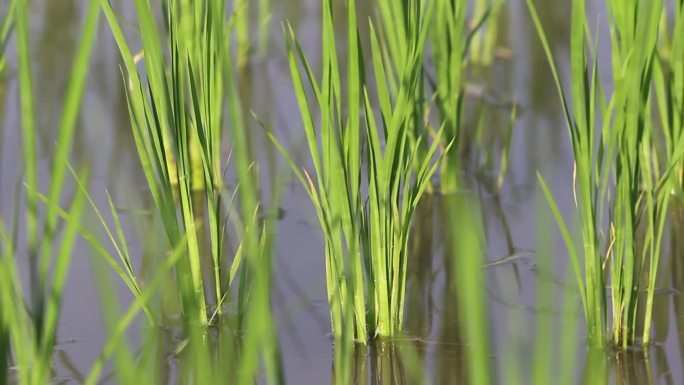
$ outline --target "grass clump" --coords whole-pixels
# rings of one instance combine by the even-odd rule
[[[582,235],[582,260],[543,180],[542,185],[555,213],[566,241],[582,299],[587,325],[589,345],[602,348],[608,340],[617,346],[626,347],[635,343],[640,336],[644,345],[649,342],[655,282],[660,257],[674,161],[681,157],[681,145],[662,168],[658,167],[651,98],[653,71],[663,2],[605,1],[610,20],[613,91],[607,100],[598,79],[597,48],[587,41],[586,34],[589,29],[584,0],[575,0],[572,4],[571,37],[571,109],[554,64],[552,55],[533,5],[527,2],[553,71],[569,130],[575,159],[575,199]],[[589,59],[588,52],[594,50],[594,59]],[[679,136],[674,142],[681,143]]]
[[[437,1],[434,25],[431,29],[431,47],[433,55],[435,74],[434,87],[435,97],[435,104],[439,113],[440,121],[444,128],[444,136],[446,140],[453,141],[457,149],[461,134],[462,126],[464,95],[464,77],[468,47],[465,25],[466,21],[467,3],[463,1],[450,1],[443,0]],[[459,151],[453,151],[445,155],[441,170],[441,191],[446,192],[454,192],[458,186],[459,166]]]
[[[165,36],[159,33],[150,0],[135,0],[143,50],[144,69],[140,68],[122,33],[120,21],[107,1],[102,0],[102,5],[125,63],[131,124],[142,167],[171,246],[175,249],[182,243],[184,251],[175,264],[176,280],[180,294],[187,336],[191,343],[201,344],[207,325],[215,321],[220,325],[230,320],[222,317],[226,310],[222,306],[237,283],[237,327],[244,335],[240,344],[239,369],[235,375],[239,384],[252,381],[262,359],[266,369],[267,378],[275,383],[282,377],[274,318],[271,307],[273,222],[260,218],[258,176],[248,139],[247,127],[238,93],[235,71],[239,68],[231,41],[235,38],[234,19],[226,19],[225,3],[219,0],[196,1],[170,0],[165,2]],[[229,219],[233,222],[240,243],[228,270],[224,261],[226,224]],[[229,156],[224,150],[227,137],[232,145],[231,157],[238,186],[230,198],[226,197],[224,173]],[[203,255],[209,255],[211,276],[205,280],[202,275]],[[214,293],[216,311],[208,312],[206,289]],[[238,212],[230,215],[224,211],[235,200]],[[209,239],[208,251],[202,247],[203,236]],[[202,206],[207,214],[197,208]]]
[[[238,307],[243,311],[247,298],[247,270],[240,267],[244,258],[258,258],[260,242],[252,237],[261,232],[257,214],[258,202],[257,177],[247,139],[246,127],[233,73],[236,67],[231,45],[234,23],[226,18],[225,4],[221,1],[190,1],[170,0],[164,3],[164,33],[160,33],[151,1],[136,0],[135,5],[143,50],[139,56],[131,50],[123,34],[120,21],[108,1],[101,2],[125,64],[126,71],[130,117],[140,161],[170,244],[175,247],[182,238],[186,240],[186,255],[179,260],[175,270],[184,314],[194,322],[205,324],[209,321],[207,301],[210,293],[216,301],[216,312],[219,316],[223,311],[222,305],[235,279],[239,276]],[[226,126],[230,127],[235,167],[238,180],[239,214],[232,216],[238,236],[243,241],[232,260],[230,269],[225,269],[226,196],[224,174],[229,155],[225,151]],[[204,266],[211,272],[205,280],[202,273]],[[203,246],[207,237],[209,241],[208,251]]]
[[[416,69],[418,82],[410,97],[411,115],[407,122],[411,148],[417,148],[419,156],[425,156],[427,149],[426,137],[435,137],[436,133],[427,121],[431,118],[433,105],[436,109],[439,124],[443,129],[443,141],[449,143],[453,141],[454,147],[458,148],[463,124],[463,114],[465,71],[468,64],[476,61],[472,56],[472,44],[482,32],[478,33],[490,13],[489,8],[479,1],[475,6],[474,12],[481,12],[473,31],[469,34],[466,25],[468,10],[468,2],[444,0],[399,2],[384,0],[378,2],[377,6],[382,28],[378,33],[381,43],[390,97],[396,99],[402,83],[402,74],[412,62],[410,41],[419,23],[415,18],[420,16],[419,9],[426,9],[428,5],[434,8],[433,22],[427,28],[430,57],[424,57],[423,63]],[[440,172],[441,179],[439,189],[444,193],[452,193],[457,190],[460,171],[459,150],[446,153],[442,147],[444,155]]]
[[[334,337],[352,336],[363,342],[374,336],[390,337],[402,329],[406,279],[407,243],[412,215],[436,167],[433,159],[440,141],[439,134],[423,156],[410,146],[410,124],[414,107],[414,97],[421,81],[420,74],[430,22],[435,8],[419,1],[421,6],[410,7],[412,28],[408,35],[406,63],[400,68],[398,90],[394,99],[389,96],[387,72],[376,31],[371,21],[370,58],[373,65],[379,112],[371,101],[370,90],[372,86],[367,80],[363,54],[359,41],[355,1],[348,1],[346,10],[347,59],[341,67],[334,35],[334,20],[344,20],[343,16],[333,13],[332,0],[323,0],[322,5],[323,14],[322,81],[317,81],[292,31],[288,29],[288,60],[315,175],[300,170],[280,144],[275,140],[312,200],[325,237],[326,278]],[[344,66],[348,71],[346,89],[340,80]],[[321,113],[318,126],[314,114],[316,109]]]

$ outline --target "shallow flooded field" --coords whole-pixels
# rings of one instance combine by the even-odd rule
[[[684,6],[681,1],[584,0],[562,1],[488,0],[339,1],[335,0],[243,1],[0,0],[0,85],[0,384],[266,383],[309,384],[676,384],[684,382],[684,265],[682,179],[684,104],[684,36]],[[548,45],[569,108],[564,109],[541,37]]]

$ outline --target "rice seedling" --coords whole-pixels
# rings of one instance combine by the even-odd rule
[[[240,267],[243,258],[258,258],[259,241],[252,236],[261,232],[256,212],[258,207],[256,175],[246,137],[246,127],[233,73],[236,66],[230,44],[234,24],[240,16],[236,13],[233,21],[225,20],[225,3],[218,1],[191,2],[183,1],[166,1],[165,6],[166,37],[159,34],[150,1],[139,0],[135,3],[143,50],[144,68],[139,68],[135,55],[123,35],[121,22],[108,2],[101,2],[113,34],[125,63],[131,124],[142,167],[171,246],[177,245],[182,236],[187,239],[187,255],[180,259],[175,270],[184,314],[193,321],[204,325],[208,322],[205,290],[210,290],[217,302],[217,315],[223,314],[222,303],[229,293],[224,287],[230,287],[239,273],[238,306],[243,310],[247,296],[247,270]],[[224,268],[226,218],[224,214],[225,186],[223,166],[229,159],[222,146],[226,124],[230,125],[235,168],[239,184],[238,190],[240,214],[232,216],[239,238],[254,244],[239,246],[227,273]],[[211,256],[212,284],[204,282],[201,271],[203,253]],[[200,229],[208,232],[210,251],[202,250],[201,241],[207,235]],[[199,212],[199,206],[206,210],[207,222]]]
[[[438,1],[436,7],[435,22],[431,29],[431,43],[435,72],[435,103],[440,115],[440,120],[444,127],[444,136],[446,140],[454,142],[457,149],[461,133],[464,96],[464,82],[465,59],[468,48],[465,28],[467,7],[467,1]],[[458,187],[459,165],[459,156],[458,151],[453,151],[445,156],[441,169],[441,191],[446,192],[452,192]]]
[[[469,64],[481,63],[482,56],[474,57],[476,43],[485,43],[476,47],[479,52],[485,49],[493,51],[496,35],[495,21],[490,21],[492,15],[498,15],[505,2],[498,0],[491,6],[483,2],[476,2],[472,10],[473,24],[469,32],[467,27],[468,11],[468,1],[435,0],[435,8],[434,23],[429,26],[429,49],[432,61],[426,59],[420,69],[420,81],[412,97],[413,110],[409,124],[410,144],[412,148],[416,147],[419,154],[423,156],[427,150],[425,138],[434,137],[436,132],[427,124],[432,115],[433,104],[438,113],[439,125],[444,127],[444,143],[453,141],[455,149],[464,144],[458,144],[466,138],[461,138],[463,122],[466,78],[466,69]],[[394,2],[384,0],[377,3],[378,12],[382,27],[378,32],[391,97],[395,97],[401,82],[400,75],[406,63],[410,63],[407,40],[416,24],[414,20],[415,9],[425,8],[427,1]],[[455,191],[458,187],[458,179],[461,168],[459,151],[452,151],[444,156],[440,173],[441,179],[440,190],[446,193]],[[502,174],[506,172],[505,153],[502,159]],[[489,25],[490,31],[483,31],[485,25]]]
[[[681,137],[674,138],[675,152],[663,168],[659,168],[655,155],[654,128],[651,113],[651,91],[656,48],[663,1],[646,4],[628,1],[606,2],[611,24],[611,41],[613,92],[607,100],[598,79],[596,51],[598,47],[594,46],[594,59],[588,59],[587,54],[592,48],[585,38],[588,27],[584,0],[577,0],[572,3],[571,62],[572,81],[571,88],[572,111],[567,100],[540,22],[532,3],[528,0],[528,6],[553,72],[571,138],[575,160],[575,202],[580,219],[584,258],[580,259],[567,228],[544,181],[540,180],[564,236],[583,303],[590,346],[603,347],[609,339],[615,346],[626,347],[636,342],[638,325],[643,325],[642,343],[647,345],[650,340],[653,300],[672,180],[671,171],[682,152]],[[646,285],[646,300],[640,300],[638,293]],[[637,319],[637,307],[644,310],[642,319]],[[606,219],[606,209],[612,214]]]
[[[194,18],[188,11],[194,10],[185,3],[186,18],[180,29],[179,21],[170,17],[178,12],[175,2],[167,2],[167,14],[171,48],[172,63],[167,63],[162,44],[164,40],[159,36],[150,4],[139,1],[135,3],[143,46],[144,58],[148,84],[145,86],[135,65],[134,57],[124,39],[111,5],[101,3],[124,60],[128,77],[128,91],[129,107],[136,145],[151,192],[162,218],[167,235],[172,246],[177,245],[182,237],[181,228],[186,228],[188,256],[180,260],[176,271],[180,292],[195,298],[183,298],[183,310],[186,315],[201,323],[207,322],[203,288],[201,278],[199,253],[195,219],[190,201],[192,181],[189,150],[190,134],[186,109],[184,83],[187,75],[184,65],[187,46],[191,44]],[[181,206],[181,220],[177,218],[173,187],[177,183]],[[170,169],[173,164],[177,165],[177,171],[173,174]],[[175,76],[167,76],[167,65]],[[147,87],[150,93],[149,100],[144,93]],[[178,51],[178,45],[183,42],[183,51]],[[215,130],[209,130],[208,135],[215,135]],[[198,309],[191,308],[192,304],[200,305]],[[212,86],[211,79],[206,79]],[[174,157],[167,160],[167,156]]]
[[[616,225],[615,252],[611,257],[611,297],[621,305],[620,309],[613,305],[613,319],[620,319],[619,326],[621,330],[613,330],[613,339],[616,343],[622,341],[624,346],[634,341],[637,319],[638,294],[641,286],[638,281],[642,276],[647,277],[647,287],[644,320],[643,343],[648,344],[650,339],[655,286],[662,249],[665,222],[668,210],[673,179],[671,173],[684,152],[682,135],[674,136],[675,150],[663,169],[658,168],[654,128],[651,110],[650,92],[652,87],[653,65],[659,31],[659,21],[663,6],[663,2],[655,2],[647,8],[635,2],[626,13],[623,4],[612,4],[607,8],[614,18],[617,32],[613,46],[614,72],[616,117],[612,126],[618,130],[617,181],[615,219]],[[639,227],[645,228],[645,237],[642,241],[638,233]],[[630,13],[638,16],[636,22],[629,17]],[[630,258],[635,258],[634,267],[630,266]]]
[[[433,158],[440,143],[439,132],[434,142],[423,156],[410,147],[410,122],[414,108],[412,104],[418,86],[429,23],[434,12],[434,6],[410,8],[414,24],[407,41],[408,63],[401,68],[398,92],[393,101],[390,97],[386,67],[374,26],[371,21],[371,55],[380,110],[380,121],[370,98],[358,33],[355,1],[347,2],[347,75],[346,96],[341,81],[341,70],[334,34],[334,20],[341,20],[341,15],[333,14],[332,0],[323,0],[322,5],[323,14],[322,81],[316,80],[291,28],[287,29],[288,60],[310,154],[315,171],[313,176],[299,168],[274,136],[269,134],[305,188],[314,206],[325,237],[326,276],[333,332],[336,339],[352,335],[364,344],[371,336],[390,337],[402,329],[406,278],[407,244],[412,215],[436,167]],[[320,128],[315,125],[314,108],[320,111]],[[364,116],[365,130],[361,130],[361,116]],[[369,158],[366,165],[362,160],[362,154]],[[313,97],[307,96],[307,89],[313,90]]]
[[[409,124],[410,142],[412,148],[417,147],[418,152],[422,157],[427,150],[425,137],[435,137],[435,130],[430,128],[428,122],[433,101],[439,115],[439,124],[443,127],[444,143],[454,142],[454,147],[458,148],[461,136],[465,82],[465,70],[468,63],[472,61],[472,46],[480,30],[490,14],[489,8],[483,9],[469,34],[466,26],[468,1],[435,0],[434,23],[429,26],[429,40],[432,63],[428,65],[426,59],[420,68],[419,83],[412,97],[413,110]],[[414,15],[420,15],[414,10],[424,8],[431,2],[425,1],[395,2],[383,0],[377,3],[382,27],[378,33],[380,40],[391,97],[396,97],[400,85],[403,68],[411,61],[408,42],[416,24]],[[457,189],[460,170],[458,151],[452,151],[444,156],[440,174],[441,178],[440,191],[445,192],[452,192]]]
[[[259,218],[258,177],[247,138],[248,132],[234,74],[238,67],[231,42],[235,19],[226,20],[223,1],[188,2],[184,1],[168,1],[166,11],[167,37],[158,36],[150,1],[140,0],[135,2],[143,46],[145,69],[138,69],[132,53],[122,33],[120,21],[107,1],[101,2],[126,66],[130,116],[140,160],[171,245],[175,247],[184,239],[185,254],[177,261],[175,269],[184,313],[188,320],[185,327],[192,348],[203,354],[202,328],[215,321],[222,325],[223,303],[228,297],[233,283],[239,276],[237,292],[238,326],[244,334],[240,346],[240,355],[234,378],[240,383],[250,383],[262,360],[269,381],[275,383],[282,376],[273,314],[270,306],[273,223]],[[228,160],[221,143],[229,133],[238,184],[236,192],[238,213],[231,216],[237,234],[241,241],[228,272],[223,269],[225,224],[228,219],[223,216],[225,185],[222,166]],[[211,254],[214,293],[217,303],[213,314],[207,312],[204,283],[200,271],[202,252]],[[202,218],[196,216],[197,200],[206,207],[210,251],[201,250],[199,238],[206,235],[197,229]],[[204,194],[192,194],[198,179]],[[179,202],[180,219],[177,215],[176,196]]]
[[[424,0],[417,0],[401,2],[382,0],[377,2],[378,13],[381,27],[377,30],[382,56],[386,69],[385,73],[390,97],[396,98],[401,88],[402,76],[407,65],[411,65],[411,47],[410,43],[412,36],[416,36],[420,27],[421,10],[426,8],[428,1]],[[410,96],[412,112],[407,123],[411,148],[417,147],[420,156],[424,156],[427,149],[424,140],[418,141],[418,139],[426,135],[429,131],[425,121],[427,108],[424,83],[425,73],[425,65],[416,66],[418,83]]]

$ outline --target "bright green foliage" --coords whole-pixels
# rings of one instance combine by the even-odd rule
[[[673,138],[675,151],[661,170],[657,166],[653,120],[651,114],[651,90],[657,40],[659,35],[659,21],[663,6],[663,1],[648,2],[612,0],[606,3],[611,24],[613,94],[605,102],[597,71],[597,59],[587,59],[588,45],[586,38],[588,26],[584,0],[575,0],[572,4],[571,43],[571,97],[573,109],[569,107],[539,20],[529,0],[528,4],[552,68],[565,113],[575,156],[575,199],[582,232],[584,263],[584,278],[581,273],[581,263],[572,241],[547,187],[542,180],[542,185],[555,213],[566,241],[583,302],[591,347],[602,347],[609,337],[615,345],[625,347],[635,342],[638,325],[644,325],[643,343],[648,343],[657,268],[660,256],[674,162],[682,156],[681,136]],[[642,277],[647,281],[646,301],[639,299]],[[637,319],[637,314],[645,314],[644,319]],[[643,313],[637,313],[637,307],[643,307]],[[609,310],[606,295],[611,298]],[[609,272],[610,285],[605,281]],[[612,321],[610,331],[606,326]],[[605,218],[607,209],[611,215]]]
[[[415,39],[421,34],[421,21],[424,16],[422,13],[431,1],[421,0],[402,1],[378,0],[377,5],[381,28],[377,32],[380,43],[379,45],[386,70],[386,78],[392,97],[396,97],[400,90],[402,78],[406,66],[412,65],[411,60],[412,47],[410,42]],[[423,81],[421,77],[413,95],[414,113],[419,121],[411,124],[420,124],[424,108]],[[423,73],[423,64],[417,70]],[[412,127],[416,131],[420,127]],[[446,3],[440,1],[434,3]]]
[[[610,260],[613,325],[613,341],[624,346],[632,343],[636,337],[637,315],[637,306],[645,306],[643,343],[647,344],[649,340],[657,268],[661,253],[664,228],[671,188],[670,165],[666,164],[664,171],[654,167],[655,148],[651,98],[653,68],[663,5],[663,1],[655,1],[645,4],[635,1],[614,1],[608,4],[609,13],[614,21],[612,36],[613,76],[615,89],[612,100],[615,110],[612,126],[617,143],[615,207],[613,223],[615,229],[612,252],[607,256]],[[639,302],[638,297],[641,277],[648,277],[646,304]],[[679,159],[683,152],[681,137],[673,138],[677,148],[672,159]],[[645,237],[641,239],[639,228],[645,229]]]
[[[252,176],[250,152],[244,141],[245,129],[233,82],[229,43],[232,29],[225,17],[224,3],[220,1],[169,1],[165,2],[166,37],[159,34],[150,2],[141,0],[135,2],[143,49],[144,70],[137,66],[136,59],[123,36],[119,20],[107,1],[101,2],[124,60],[128,77],[128,97],[133,131],[142,166],[171,245],[177,245],[182,237],[187,240],[187,256],[179,260],[176,272],[184,313],[193,320],[207,324],[205,289],[211,289],[219,303],[225,296],[221,283],[233,281],[243,253],[237,253],[229,276],[224,276],[222,268],[224,225],[222,196],[224,185],[222,165],[228,161],[221,148],[225,107],[231,110],[231,126],[235,134],[236,162],[239,173],[242,210],[245,228],[253,228],[257,205],[255,180]],[[214,286],[203,284],[200,256],[208,251],[201,250],[201,240],[206,234],[198,229],[202,219],[198,207],[204,206],[208,219],[205,228],[209,233]],[[176,214],[180,204],[180,217]]]
[[[334,34],[334,20],[342,19],[342,15],[333,15],[332,0],[323,0],[322,4],[323,16],[323,77],[319,84],[302,52],[292,30],[288,31],[288,59],[315,173],[312,178],[307,172],[302,173],[280,144],[276,141],[312,200],[325,236],[326,275],[333,330],[336,338],[353,335],[362,342],[376,335],[383,337],[392,336],[402,328],[407,258],[406,247],[413,212],[436,167],[431,161],[440,143],[439,136],[422,156],[410,142],[410,131],[416,93],[421,83],[423,53],[434,8],[411,8],[412,32],[408,35],[406,61],[398,72],[399,85],[394,98],[390,97],[386,67],[375,30],[371,23],[371,54],[380,110],[378,116],[370,99],[358,36],[355,1],[347,2],[347,75],[346,96],[340,79],[342,74]],[[315,107],[320,111],[320,126],[316,126],[314,115]],[[313,97],[307,96],[307,89],[313,91]],[[365,114],[364,130],[360,119]],[[362,162],[362,155],[366,156],[368,162]]]
[[[440,120],[444,128],[444,137],[449,141],[455,141],[457,149],[461,132],[464,95],[464,72],[468,47],[465,28],[467,5],[467,0],[438,0],[436,8],[435,21],[431,29],[431,40],[435,73],[435,102],[440,115]],[[441,188],[443,192],[454,192],[458,185],[459,163],[459,151],[453,151],[445,156],[441,171]]]
[[[244,339],[236,376],[242,384],[252,381],[262,359],[269,379],[276,381],[280,374],[277,340],[270,301],[273,226],[258,219],[258,173],[253,164],[246,125],[235,79],[236,63],[230,41],[234,38],[232,21],[225,19],[224,1],[204,1],[170,0],[165,3],[166,36],[159,36],[150,1],[136,0],[135,4],[143,47],[144,70],[140,69],[123,35],[120,22],[108,2],[103,0],[102,5],[126,65],[130,117],[140,160],[171,245],[176,248],[183,242],[185,253],[177,260],[175,268],[184,313],[188,321],[185,328],[192,349],[198,349],[198,357],[204,357],[202,335],[207,331],[197,330],[216,320],[221,324],[222,304],[239,272],[237,308]],[[239,186],[236,192],[239,211],[232,218],[241,242],[228,273],[224,273],[223,264],[225,227],[226,219],[223,215],[224,173],[223,167],[229,156],[222,151],[222,141],[228,132],[232,141],[232,155]],[[208,287],[201,274],[201,254],[211,254],[214,295],[218,303],[216,313],[208,317],[204,291]],[[208,236],[198,226],[205,219],[196,210],[200,205],[206,208],[207,222],[202,228],[208,232],[211,250],[203,250],[199,239]],[[199,383],[207,383],[198,377]]]
[[[416,105],[422,100],[415,96],[422,84],[422,60],[430,24],[434,11],[432,3],[411,7],[408,14],[412,29],[408,33],[406,63],[399,73],[400,85],[397,95],[392,103],[386,87],[385,67],[381,63],[379,46],[373,33],[374,29],[371,24],[371,51],[383,125],[378,124],[367,91],[364,100],[368,154],[369,209],[361,214],[365,230],[363,239],[369,292],[375,292],[376,320],[370,324],[375,324],[377,333],[382,336],[392,335],[401,330],[406,280],[407,254],[407,244],[412,217],[420,198],[437,166],[431,162],[441,141],[441,128],[437,134],[432,145],[424,151],[419,151],[422,138],[412,145],[410,141],[416,137],[410,130],[417,126]],[[384,149],[381,141],[380,134],[384,134]],[[349,103],[355,103],[350,96]]]
[[[444,128],[444,143],[454,142],[454,147],[459,147],[462,129],[465,76],[467,66],[474,64],[491,65],[496,41],[499,15],[507,3],[503,0],[490,0],[471,2],[464,0],[421,0],[403,1],[379,0],[376,5],[382,26],[378,33],[381,42],[379,46],[382,51],[391,98],[396,98],[405,66],[411,63],[410,42],[419,31],[416,27],[421,16],[420,10],[430,6],[435,8],[434,21],[429,27],[429,50],[432,56],[417,69],[420,73],[418,85],[411,96],[412,115],[408,123],[411,148],[417,148],[419,156],[424,156],[427,150],[423,137],[434,137],[435,133],[426,121],[431,118],[431,108],[436,107],[440,126]],[[456,192],[460,170],[458,150],[445,153],[440,172],[441,180],[440,190],[444,193]],[[506,169],[507,149],[503,149],[501,182]],[[472,23],[469,27],[467,21],[470,14]]]
[[[466,17],[468,2],[464,0],[439,0],[429,1],[423,0],[405,1],[379,0],[377,5],[382,27],[378,33],[381,41],[379,47],[383,54],[390,97],[396,98],[400,87],[402,74],[411,63],[411,48],[410,41],[415,39],[420,33],[418,20],[422,17],[420,9],[426,9],[429,3],[435,9],[434,22],[428,27],[433,66],[426,66],[425,62],[419,67],[418,84],[410,96],[412,112],[407,123],[411,148],[416,148],[420,157],[424,156],[427,150],[425,141],[419,138],[436,135],[426,121],[429,116],[430,101],[434,101],[439,113],[439,122],[444,128],[444,142],[454,141],[456,148],[460,136],[463,99],[463,79],[468,47],[468,36],[466,28]],[[458,152],[454,151],[445,155],[441,171],[441,192],[453,192],[457,188],[458,170]],[[435,76],[429,75],[432,69]],[[428,78],[428,84],[423,80]]]

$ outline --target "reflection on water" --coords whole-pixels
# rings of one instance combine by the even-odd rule
[[[428,335],[432,326],[431,322],[434,306],[434,298],[433,293],[435,276],[433,272],[434,266],[432,260],[434,254],[433,250],[435,229],[435,207],[433,195],[426,195],[426,198],[422,200],[418,206],[414,215],[413,231],[409,240],[409,250],[408,254],[412,256],[408,263],[406,303],[407,309],[411,309],[406,316],[406,329],[420,335]]]
[[[511,8],[519,14],[516,22],[512,23],[513,32],[512,45],[515,57],[515,94],[522,106],[518,140],[513,142],[521,147],[512,151],[515,166],[512,172],[520,171],[519,178],[523,178],[525,185],[532,186],[536,185],[536,176],[534,171],[540,171],[547,175],[547,169],[552,169],[552,164],[571,160],[567,151],[567,129],[563,123],[557,92],[554,87],[545,86],[553,83],[553,78],[537,35],[532,24],[526,14],[526,7],[523,1],[515,1]],[[535,1],[535,5],[540,18],[545,21],[544,25],[546,36],[560,66],[561,76],[569,71],[562,67],[568,57],[570,1]]]
[[[676,366],[684,367],[684,317],[680,316],[684,313],[684,281],[684,236],[684,207],[679,196],[672,202],[673,209],[671,219],[672,223],[670,231],[670,254],[671,270],[672,288],[678,291],[678,295],[672,295],[675,318],[675,327],[676,337],[680,359]]]

